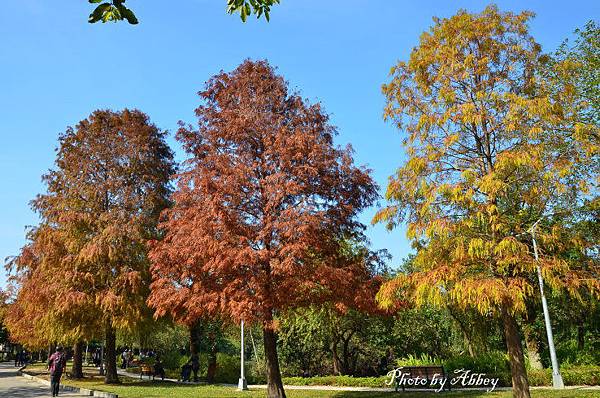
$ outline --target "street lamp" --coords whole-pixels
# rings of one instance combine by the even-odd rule
[[[241,363],[241,367],[240,376],[238,384],[238,390],[248,390],[247,383],[245,376],[244,351],[244,322],[242,319],[241,324],[241,346],[240,353]]]
[[[558,361],[556,355],[548,307],[544,291],[544,284],[540,266],[539,265],[539,260],[537,244],[535,238],[535,230],[538,223],[543,219],[541,218],[534,223],[528,232],[531,234],[534,251],[539,285],[541,295],[545,326],[547,334],[552,367],[552,371],[553,387],[556,389],[561,389],[565,387],[560,373]]]

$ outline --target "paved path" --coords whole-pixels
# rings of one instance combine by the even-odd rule
[[[18,369],[13,366],[13,363],[7,362],[2,362],[0,365],[0,397],[20,398],[41,397],[51,397],[50,387],[21,377],[17,372]],[[81,397],[81,395],[61,391],[59,397]]]

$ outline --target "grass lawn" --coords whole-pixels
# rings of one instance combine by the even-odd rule
[[[118,394],[120,398],[151,398],[176,397],[187,398],[208,397],[212,398],[223,397],[231,398],[235,397],[246,398],[265,398],[265,389],[255,389],[244,392],[237,391],[234,387],[204,386],[190,385],[176,385],[172,383],[152,382],[126,381],[121,385],[114,385],[106,386],[99,380],[85,380],[87,381],[67,382],[69,384],[86,388],[106,391]],[[509,398],[513,395],[509,392],[496,392],[492,393],[478,392],[456,392],[439,394],[433,393],[425,393],[365,392],[293,390],[289,389],[285,392],[289,398],[384,398],[394,397],[405,398],[437,398],[442,397],[447,398],[470,397]],[[566,390],[557,392],[549,390],[533,390],[532,396],[538,398],[600,398],[600,391]]]
[[[153,382],[121,377],[122,385],[105,385],[102,378],[97,376],[97,368],[84,368],[86,378],[82,380],[75,380],[63,379],[63,384],[84,388],[104,391],[118,394],[120,398],[248,398],[264,398],[266,394],[265,389],[252,389],[248,391],[242,392],[233,387],[229,387],[206,385],[183,385],[166,382],[155,381]],[[386,392],[366,392],[295,390],[287,389],[286,393],[289,398],[386,398],[394,397],[403,398],[457,398],[461,397],[484,398],[511,398],[511,393],[506,391],[489,393],[483,392],[456,392],[434,393],[408,392],[404,393]],[[539,398],[600,398],[600,390],[569,390],[557,391],[532,389],[532,397]],[[44,364],[29,365],[26,370],[33,374],[37,374],[41,377],[46,376]]]
[[[83,381],[79,382],[67,383],[82,387],[112,392],[118,394],[120,398],[146,398],[179,397],[183,398],[210,397],[230,397],[265,398],[265,390],[256,389],[243,392],[237,390],[233,387],[203,386],[184,386],[158,382],[127,382],[117,386],[106,386],[101,383]],[[501,392],[487,393],[483,392],[465,393],[445,393],[441,394],[429,393],[361,392],[339,391],[323,391],[291,390],[287,389],[286,393],[289,398],[376,398],[391,397],[408,398],[471,397],[508,398],[512,396],[510,392]],[[538,398],[551,398],[600,397],[600,391],[578,391],[570,390],[557,392],[545,390],[537,390],[532,392],[532,396]]]

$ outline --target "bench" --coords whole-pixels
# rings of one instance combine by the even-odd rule
[[[444,366],[435,365],[431,366],[406,366],[401,368],[402,374],[406,375],[406,379],[410,379],[418,377],[427,380],[427,386],[419,386],[426,388],[439,388],[439,384],[431,386],[431,381],[434,377],[435,374],[437,379],[448,377],[443,367]],[[404,383],[400,386],[401,378],[397,376],[396,381],[395,391],[397,391],[401,388],[404,392],[407,385]],[[449,379],[444,388],[450,390],[450,384]]]
[[[153,381],[154,380],[155,374],[153,366],[148,365],[144,364],[141,364],[140,367],[140,379],[142,379],[144,375],[147,375],[149,379],[151,376]]]

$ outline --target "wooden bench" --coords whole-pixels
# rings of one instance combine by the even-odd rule
[[[443,367],[444,366],[434,365],[432,366],[406,366],[401,368],[401,372],[406,375],[406,378],[414,378],[419,377],[427,380],[427,386],[420,386],[426,388],[433,388],[435,389],[439,387],[439,385],[431,386],[431,381],[435,374],[437,379],[448,377]],[[397,377],[395,389],[397,392],[400,388],[405,392],[406,384],[400,385],[401,378]],[[450,390],[450,383],[449,379],[444,388]]]
[[[142,379],[144,375],[147,375],[149,379],[151,376],[153,381],[154,380],[155,374],[153,366],[148,365],[144,364],[141,364],[140,367],[140,379]]]

